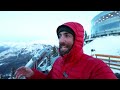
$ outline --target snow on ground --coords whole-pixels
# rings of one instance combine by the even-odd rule
[[[120,36],[108,36],[104,37],[98,38],[95,39],[91,42],[87,44],[83,47],[84,53],[85,53],[89,55],[91,55],[91,49],[95,49],[95,53],[102,54],[117,55],[119,56],[120,54]]]

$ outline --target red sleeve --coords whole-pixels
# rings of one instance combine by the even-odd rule
[[[35,69],[32,69],[34,73],[34,75],[33,75],[29,78],[26,79],[43,79],[47,78],[47,75],[43,73],[42,72]]]
[[[113,72],[107,64],[100,60],[98,60],[99,65],[98,63],[94,68],[94,74],[91,76],[95,79],[117,79],[117,78]]]

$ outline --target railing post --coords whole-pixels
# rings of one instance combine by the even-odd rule
[[[109,58],[109,68],[110,66],[110,56]]]
[[[97,59],[97,55],[95,53],[95,55]]]

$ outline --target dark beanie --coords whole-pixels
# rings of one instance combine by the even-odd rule
[[[57,37],[59,34],[60,32],[65,31],[71,34],[75,37],[74,31],[69,27],[65,25],[62,25],[58,27],[57,30]],[[60,37],[58,37],[58,38],[59,38]]]

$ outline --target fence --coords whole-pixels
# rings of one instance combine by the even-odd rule
[[[102,60],[109,65],[110,68],[113,69],[120,70],[120,56],[109,55],[101,54],[95,54],[95,57],[101,59]]]

